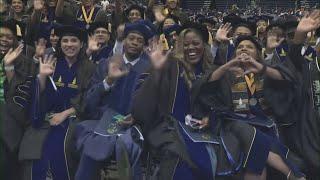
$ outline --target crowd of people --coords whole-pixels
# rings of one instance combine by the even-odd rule
[[[320,9],[315,8],[295,10],[264,12],[262,7],[258,10],[233,8],[226,12],[218,12],[214,10],[188,11],[180,8],[181,0],[143,1],[104,1],[84,0],[78,1],[54,0],[0,0],[0,63],[0,178],[6,180],[98,180],[102,179],[137,180],[198,180],[217,179],[262,180],[270,179],[315,180],[320,178]]]

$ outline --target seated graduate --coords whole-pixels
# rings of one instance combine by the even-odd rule
[[[306,172],[308,178],[320,177],[319,172],[315,169],[319,169],[320,165],[320,137],[319,128],[320,119],[318,109],[319,111],[319,100],[320,96],[319,89],[320,76],[319,59],[309,59],[305,56],[301,54],[308,33],[313,31],[319,28],[319,22],[320,10],[314,10],[310,15],[303,17],[300,21],[296,29],[292,44],[289,49],[289,58],[292,63],[290,67],[291,73],[296,75],[294,86],[287,90],[286,94],[291,98],[285,101],[292,101],[289,105],[280,101],[284,101],[278,97],[273,95],[271,91],[269,94],[273,100],[274,112],[276,112],[277,118],[285,119],[288,122],[287,125],[279,126],[279,134],[282,141],[299,157],[303,159],[304,169]],[[278,89],[278,87],[274,87],[274,89]]]
[[[20,165],[18,159],[19,146],[25,126],[26,115],[22,108],[16,100],[15,95],[16,89],[26,80],[29,75],[32,64],[32,60],[23,55],[23,45],[18,43],[17,34],[17,27],[15,23],[11,21],[1,21],[0,26],[0,65],[0,136],[0,151],[1,155],[0,166],[1,176],[5,179],[21,179],[20,174]]]
[[[20,154],[25,157],[25,171],[27,174],[23,177],[26,179],[44,179],[48,176],[53,179],[65,180],[70,179],[70,174],[67,167],[67,158],[65,142],[67,133],[69,128],[76,116],[80,119],[81,111],[82,95],[85,91],[94,66],[86,57],[82,48],[86,38],[86,33],[82,30],[72,26],[63,26],[57,29],[57,34],[61,39],[58,45],[57,61],[53,55],[46,55],[39,60],[39,74],[35,79],[32,89],[30,113],[31,126],[25,134],[20,147],[24,149]]]
[[[265,179],[265,167],[266,163],[281,172],[290,179],[304,179],[303,175],[286,160],[287,149],[277,141],[245,122],[241,122],[241,118],[248,119],[254,116],[234,116],[231,92],[231,88],[222,88],[227,81],[223,78],[225,73],[232,69],[239,70],[236,68],[242,61],[248,71],[259,72],[255,66],[259,66],[260,72],[276,71],[276,77],[282,76],[277,70],[264,66],[252,59],[248,59],[250,54],[258,59],[259,46],[256,41],[249,37],[240,39],[236,45],[236,54],[239,59],[233,60],[217,69],[211,74],[206,72],[210,72],[210,52],[205,48],[208,37],[208,31],[203,27],[198,25],[187,28],[179,35],[183,37],[183,58],[179,61],[169,58],[166,63],[151,75],[145,82],[135,97],[132,114],[137,123],[141,125],[146,141],[160,153],[163,147],[158,141],[165,142],[166,134],[171,131],[180,131],[186,146],[188,155],[183,155],[184,151],[168,153],[160,158],[158,179],[212,179],[216,176],[233,175],[243,168],[245,172],[244,179]],[[256,113],[262,113],[260,109],[256,107],[261,105],[258,98],[253,96],[250,102],[237,100],[237,105],[244,107],[249,111],[249,106],[256,109]],[[181,128],[166,124],[165,115],[171,114],[179,123]],[[209,119],[210,110],[217,110],[220,114],[218,121],[220,125],[211,122],[217,117],[213,114]],[[150,58],[159,60],[168,58],[159,53]],[[248,53],[244,60],[240,59],[242,53]],[[210,120],[209,132],[201,131],[208,126]],[[214,133],[219,136],[218,140],[211,138]],[[187,162],[189,156],[193,163]],[[189,113],[195,118],[190,120]],[[191,166],[195,163],[197,168]],[[232,117],[228,118],[230,112]],[[261,115],[262,117],[266,120],[265,116]]]
[[[86,53],[90,60],[97,64],[98,64],[100,60],[105,59],[107,59],[112,51],[112,46],[110,41],[110,37],[112,28],[110,23],[106,22],[95,22],[90,25],[89,32],[91,36],[88,40],[88,46],[86,52]]]
[[[135,126],[132,128],[129,127],[134,123],[130,113],[132,106],[132,99],[135,91],[140,85],[148,74],[146,72],[151,68],[151,64],[148,55],[143,51],[148,41],[154,34],[144,20],[131,24],[127,24],[125,28],[124,51],[124,55],[115,55],[100,62],[97,68],[96,72],[93,76],[91,81],[92,85],[85,96],[87,118],[92,120],[85,121],[79,124],[76,131],[77,141],[77,147],[81,154],[80,164],[77,171],[76,179],[97,179],[102,168],[107,165],[111,157],[115,156],[117,161],[121,161],[120,158],[124,157],[120,148],[127,152],[129,156],[130,161],[127,166],[132,166],[134,172],[129,176],[133,175],[134,179],[141,179],[141,172],[139,172],[140,164],[138,161],[142,150],[140,144],[142,137],[139,132],[139,128]],[[122,178],[126,178],[127,173],[118,173]],[[119,167],[118,170],[122,171],[124,167]]]

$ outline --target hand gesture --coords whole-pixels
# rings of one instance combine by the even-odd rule
[[[52,115],[49,121],[50,125],[52,126],[56,126],[60,124],[69,117],[67,115],[65,112],[59,112],[61,113],[56,113]]]
[[[229,32],[230,32],[232,28],[230,23],[226,23],[226,24],[220,26],[216,34],[216,35],[215,39],[220,42],[227,41],[228,41],[231,39],[227,37]]]
[[[260,73],[263,68],[263,65],[251,57],[249,56],[244,57],[246,58],[241,59],[243,65],[245,69],[245,70],[244,74],[248,74],[252,73],[256,74]]]
[[[121,55],[114,55],[110,60],[110,61],[108,65],[108,74],[106,78],[106,80],[108,84],[112,84],[118,79],[128,74],[129,72],[130,71],[126,68],[124,68],[124,62]]]
[[[12,65],[13,63],[16,59],[21,53],[23,50],[24,45],[22,44],[20,44],[17,48],[13,50],[13,48],[10,48],[8,52],[6,54],[3,59],[4,63],[5,66]]]
[[[98,51],[101,47],[100,43],[99,45],[98,42],[94,36],[89,36],[88,39],[88,49],[90,52],[94,52]]]
[[[320,27],[320,10],[315,10],[310,14],[306,14],[300,21],[297,27],[297,30],[295,31],[306,33],[315,30]]]
[[[238,56],[233,59],[227,62],[225,65],[227,69],[227,70],[232,71],[235,69],[240,68],[242,68],[241,60],[242,56]]]
[[[165,52],[161,49],[163,49],[160,43],[156,41],[155,41],[149,46],[148,50],[148,54],[151,60],[151,62],[154,68],[157,69],[161,69],[163,67],[165,63],[168,59],[168,55],[170,54],[171,50]]]
[[[42,0],[34,0],[34,5],[33,3],[34,9],[34,10],[39,11],[43,9],[44,5],[44,1]]]
[[[192,123],[193,121],[192,127],[195,129],[204,129],[209,127],[209,117],[204,117],[200,120],[198,120],[193,118]]]
[[[41,39],[37,42],[35,42],[36,46],[35,55],[36,58],[39,58],[44,56],[47,42],[46,40],[41,40]]]
[[[53,74],[55,69],[56,57],[55,59],[53,55],[47,56],[49,55],[45,55],[44,58],[40,57],[39,75],[43,77],[46,77]]]
[[[268,33],[267,40],[266,49],[268,50],[272,50],[280,45],[285,39],[284,37],[280,37],[274,33],[271,32],[270,36]]]

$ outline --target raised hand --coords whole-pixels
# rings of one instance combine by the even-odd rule
[[[295,31],[306,33],[315,30],[320,27],[320,10],[315,10],[310,14],[306,14],[300,21],[297,27],[297,30]]]
[[[42,0],[34,0],[33,7],[34,5],[34,10],[39,11],[43,9],[44,5],[44,1]]]
[[[232,28],[231,25],[231,23],[227,23],[225,24],[220,26],[216,34],[216,35],[215,39],[220,42],[226,41],[230,41],[228,40],[232,39],[227,37]]]
[[[156,41],[155,41],[149,46],[148,51],[149,49],[148,54],[151,60],[151,62],[154,68],[157,69],[161,69],[164,65],[165,63],[168,59],[168,55],[170,54],[171,50],[164,52],[162,47],[160,43]]]
[[[49,76],[53,74],[55,69],[56,58],[52,55],[45,55],[44,58],[40,57],[39,75],[43,77],[45,77]]]
[[[269,35],[268,34],[266,48],[268,50],[272,50],[280,45],[285,39],[284,37],[280,37],[274,33],[270,32],[272,33]]]
[[[17,48],[13,50],[13,48],[10,48],[8,52],[6,54],[3,59],[4,63],[5,66],[12,65],[13,63],[22,52],[23,50],[24,45],[22,44],[20,44]]]
[[[36,46],[35,55],[36,58],[39,58],[44,56],[47,42],[46,40],[40,40],[37,42],[35,42]]]
[[[124,68],[124,62],[121,55],[114,55],[110,60],[108,66],[108,74],[106,78],[106,80],[108,84],[112,84],[118,79],[128,74],[130,69]]]
[[[96,36],[89,36],[88,39],[88,49],[93,52],[98,51],[101,47],[100,43],[99,45],[98,42],[95,37]]]

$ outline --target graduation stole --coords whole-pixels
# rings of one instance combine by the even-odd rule
[[[316,59],[317,55],[316,56],[316,51],[310,46],[308,46],[304,54],[303,55],[305,59],[311,62],[312,61]]]
[[[276,52],[278,57],[281,61],[281,62],[285,61],[285,60],[287,56],[288,49],[288,45],[287,44],[283,44],[283,42],[281,45],[276,48]]]
[[[255,82],[254,78],[254,74],[252,73],[248,74],[250,75],[245,75],[245,80],[249,89],[249,90],[252,96],[254,94],[256,90],[256,86],[254,82]]]
[[[87,25],[91,23],[92,21],[93,14],[95,9],[93,5],[93,8],[92,6],[89,13],[89,17],[86,11],[84,6],[81,6],[82,12],[82,14]]]

